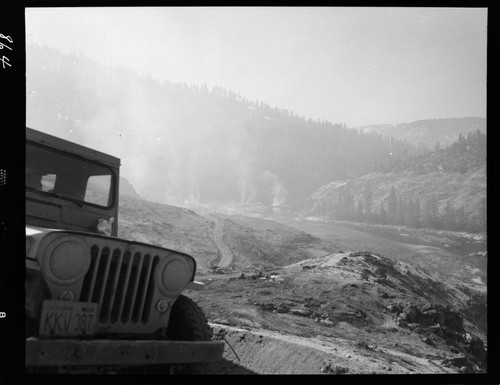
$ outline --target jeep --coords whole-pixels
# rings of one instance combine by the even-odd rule
[[[196,259],[184,253],[152,245],[118,238],[119,175],[120,161],[117,157],[26,127],[26,300],[25,304],[26,340],[26,371],[52,371],[100,369],[121,370],[136,368],[161,368],[170,372],[203,372],[209,363],[217,360],[222,356],[223,344],[211,341],[211,329],[201,309],[183,293],[187,289],[201,289],[202,285],[194,280],[196,269]]]

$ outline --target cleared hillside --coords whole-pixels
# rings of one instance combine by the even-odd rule
[[[337,250],[334,243],[310,235],[304,232],[276,222],[239,216],[228,216],[220,214],[200,214],[188,209],[137,199],[126,195],[120,196],[119,236],[128,239],[157,245],[190,254],[196,259],[199,272],[203,274],[221,265],[221,250],[228,250],[232,262],[226,266],[229,271],[237,269],[280,266],[321,255]]]
[[[484,270],[479,276],[472,260],[460,258],[442,244],[449,239],[436,234],[432,245],[405,242],[404,234],[395,240],[323,221],[288,221],[289,225],[259,218],[191,210],[142,200],[124,195],[121,199],[119,236],[186,252],[194,256],[198,264],[197,280],[205,282],[205,290],[186,292],[204,311],[213,329],[213,339],[225,342],[224,360],[213,367],[213,373],[312,374],[437,373],[480,373],[486,371],[486,287],[481,278],[487,278]],[[223,258],[221,250],[230,254],[230,264],[218,269]],[[411,233],[408,240],[420,235]]]

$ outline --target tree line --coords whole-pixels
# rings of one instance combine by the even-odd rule
[[[479,216],[474,215],[466,210],[464,205],[453,206],[449,199],[442,205],[435,193],[421,198],[405,195],[392,186],[389,193],[380,202],[376,207],[373,203],[373,195],[371,183],[367,182],[356,200],[352,190],[347,188],[329,200],[324,200],[321,204],[321,211],[328,217],[336,219],[387,225],[401,225],[418,228],[429,228],[459,231],[469,231],[473,232],[486,231],[486,197],[480,200]]]
[[[438,171],[452,173],[456,172],[464,174],[474,170],[486,164],[486,153],[487,149],[486,140],[486,134],[477,129],[464,135],[459,133],[457,140],[447,147],[442,148],[439,142],[436,142],[433,151],[427,151],[419,155],[408,157],[395,162],[387,168],[386,172],[398,172],[409,171],[420,175]]]

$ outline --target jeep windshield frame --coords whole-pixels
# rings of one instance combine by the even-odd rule
[[[88,205],[110,209],[115,203],[115,191],[117,187],[117,175],[115,170],[111,167],[75,154],[28,141],[26,145],[26,189],[32,191],[53,196],[82,205]]]

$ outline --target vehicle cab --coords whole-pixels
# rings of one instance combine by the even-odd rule
[[[26,225],[54,229],[76,230],[117,236],[118,226],[118,212],[119,174],[120,160],[110,155],[28,128],[26,132]]]

